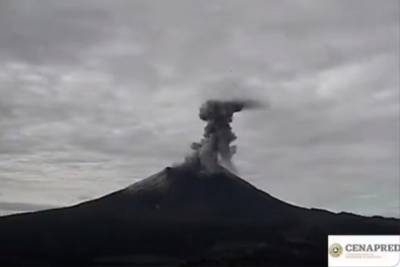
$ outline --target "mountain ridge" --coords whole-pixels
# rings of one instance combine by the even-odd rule
[[[184,166],[169,167],[143,180],[105,196],[69,207],[0,217],[0,263],[63,263],[68,262],[92,264],[105,261],[117,264],[128,261],[132,265],[143,263],[143,257],[146,262],[180,264],[185,263],[195,265],[200,262],[216,261],[223,265],[229,263],[261,265],[271,262],[283,265],[297,262],[308,266],[324,264],[326,260],[327,234],[400,234],[400,220],[393,218],[368,217],[347,213],[333,213],[329,211],[298,207],[280,200],[260,190],[236,175],[224,169],[212,174]]]

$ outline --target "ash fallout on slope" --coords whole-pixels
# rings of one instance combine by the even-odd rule
[[[207,122],[207,123],[204,129],[203,137],[200,142],[194,142],[191,146],[193,152],[190,156],[186,158],[186,163],[195,164],[205,171],[211,173],[218,171],[221,167],[221,166],[235,172],[235,168],[232,159],[237,150],[236,146],[230,144],[238,138],[233,132],[230,123],[232,122],[234,113],[247,109],[263,108],[262,104],[253,100],[233,100],[229,101],[215,100],[208,100],[200,107],[199,118]]]

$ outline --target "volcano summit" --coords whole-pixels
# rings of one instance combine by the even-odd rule
[[[400,220],[392,218],[365,217],[347,213],[334,213],[322,210],[301,208],[284,202],[256,188],[229,170],[234,149],[230,144],[235,138],[229,126],[233,113],[247,106],[243,103],[214,101],[204,105],[199,116],[208,122],[203,140],[194,146],[194,153],[180,166],[166,168],[152,176],[123,189],[100,198],[71,207],[0,217],[0,264],[7,265],[55,264],[92,265],[96,266],[126,264],[130,266],[299,266],[327,266],[327,234],[400,234]]]

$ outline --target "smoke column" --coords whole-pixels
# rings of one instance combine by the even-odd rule
[[[207,122],[207,124],[204,129],[204,134],[202,140],[199,142],[192,143],[191,147],[195,152],[186,160],[194,163],[199,164],[201,168],[208,172],[216,172],[222,166],[232,171],[236,171],[232,162],[232,158],[236,151],[236,146],[230,145],[237,137],[232,131],[230,124],[232,121],[234,113],[242,111],[244,109],[257,108],[262,106],[259,103],[251,100],[235,100],[229,101],[209,100],[200,107],[199,118]]]

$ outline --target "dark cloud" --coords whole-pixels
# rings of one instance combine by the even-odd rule
[[[232,100],[208,100],[202,104],[199,110],[199,118],[206,122],[203,137],[200,141],[192,143],[191,148],[194,152],[184,160],[187,165],[193,165],[192,167],[209,172],[217,172],[221,170],[220,165],[234,172],[236,172],[232,159],[233,155],[237,152],[236,146],[231,144],[237,137],[232,130],[231,124],[233,120],[234,113],[237,113],[247,109],[255,109],[265,107],[264,104],[255,100],[247,99],[236,99]]]
[[[240,114],[232,124],[239,138],[236,142],[239,152],[235,157],[241,175],[258,186],[286,200],[303,205],[358,212],[399,216],[399,107],[399,1],[251,1],[172,1],[155,3],[147,1],[54,1],[0,1],[0,201],[43,203],[60,205],[76,203],[82,195],[95,197],[131,183],[183,158],[190,143],[201,135],[203,126],[197,115],[200,104],[208,99],[251,98],[270,102],[270,109]],[[295,189],[286,187],[293,180],[298,185]]]

